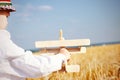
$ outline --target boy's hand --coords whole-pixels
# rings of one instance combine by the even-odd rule
[[[67,60],[69,60],[71,56],[71,55],[67,49],[65,48],[61,48],[60,50],[60,54],[64,54]]]

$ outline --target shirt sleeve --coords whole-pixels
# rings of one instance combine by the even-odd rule
[[[64,61],[65,57],[63,54],[59,54],[50,56],[51,55],[47,56],[49,55],[41,55],[37,56],[33,55],[31,51],[26,51],[20,47],[18,46],[13,42],[12,41],[9,36],[9,33],[6,34],[8,35],[5,35],[1,33],[0,37],[3,37],[0,40],[0,50],[2,54],[0,55],[3,56],[4,56],[4,58],[8,59],[10,63],[11,68],[18,74],[19,74],[19,77],[24,77],[22,78],[31,77],[40,77],[45,76],[53,72],[54,71],[60,70],[62,66],[62,62]]]
[[[63,54],[59,54],[50,56],[46,55],[42,55],[36,56],[30,53],[25,55],[12,60],[12,66],[16,68],[16,69],[19,73],[20,74],[24,74],[23,77],[42,77],[47,75],[53,72],[61,69],[63,61],[64,61],[65,57]]]

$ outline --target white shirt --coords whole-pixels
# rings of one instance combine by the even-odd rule
[[[46,55],[41,55],[37,56],[33,55],[31,51],[26,51],[15,44],[14,44],[10,38],[10,33],[6,30],[0,30],[0,80],[25,80],[26,77],[33,77],[31,78],[38,77],[42,77],[47,75],[53,72],[54,71],[60,70],[62,65],[62,63],[65,59],[65,56],[63,54],[59,54],[50,56]]]

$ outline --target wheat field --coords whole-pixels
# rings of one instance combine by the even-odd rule
[[[39,78],[28,78],[25,80],[120,80],[120,44],[113,44],[111,45],[107,45],[95,46],[87,47],[87,52],[84,54],[72,54],[71,59],[69,62],[69,64],[79,64],[80,66],[80,72],[76,73],[68,73],[64,71],[64,66],[62,70],[58,71],[55,72],[45,77]]]

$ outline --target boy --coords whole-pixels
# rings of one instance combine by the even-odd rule
[[[33,77],[31,78],[38,77],[42,77],[47,75],[53,72],[61,69],[63,61],[66,60],[70,59],[70,53],[64,48],[60,49],[60,52],[56,55],[51,56],[45,55],[41,55],[37,56],[33,55],[31,51],[26,51],[22,48],[18,46],[11,40],[10,35],[10,34],[6,29],[8,23],[6,18],[10,16],[10,12],[15,12],[15,8],[11,6],[13,5],[12,4],[10,0],[0,0],[0,80],[25,80],[27,76],[28,77]]]

